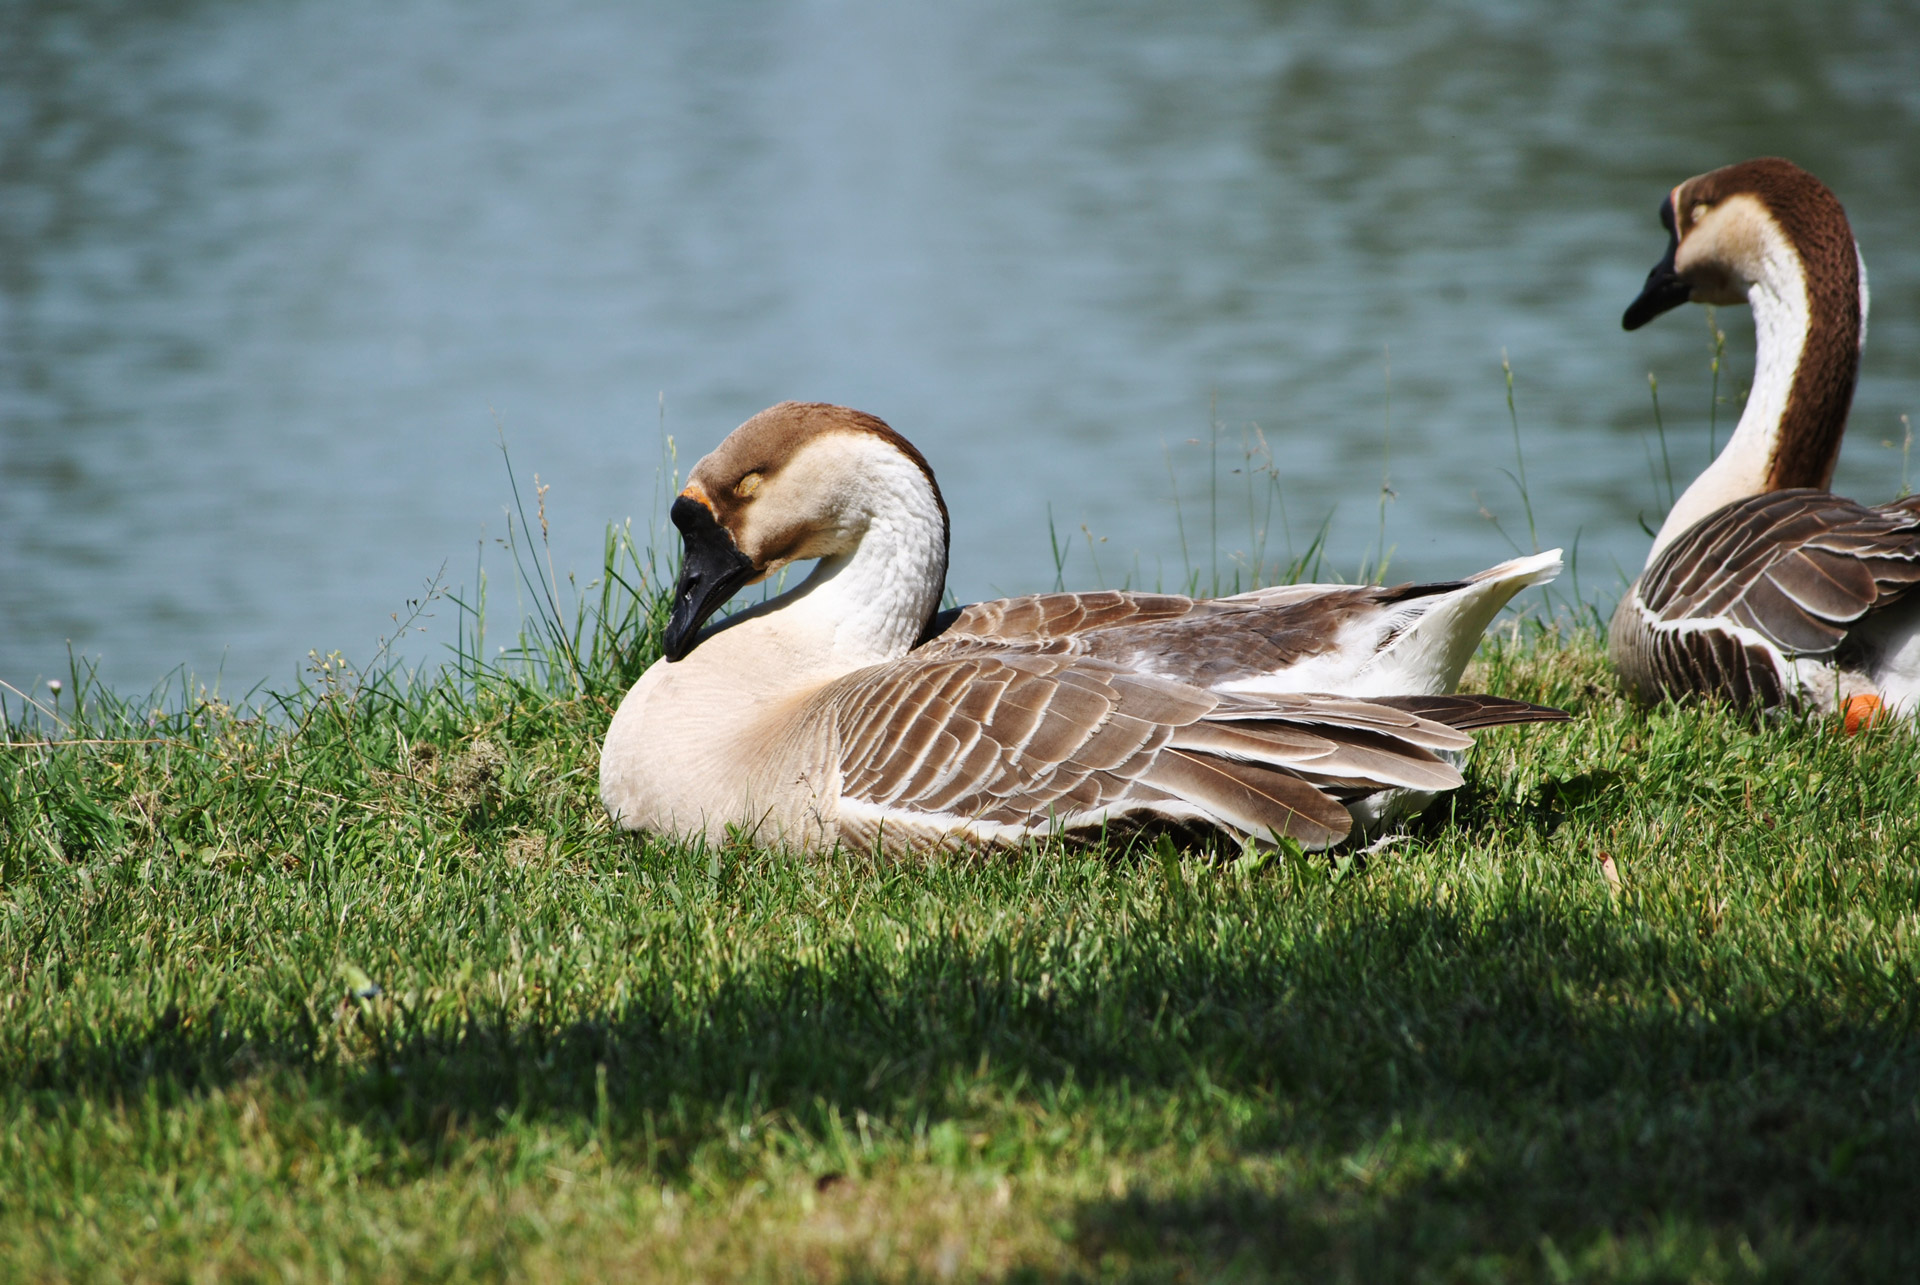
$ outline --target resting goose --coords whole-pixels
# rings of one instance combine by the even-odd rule
[[[843,407],[785,402],[751,418],[695,465],[670,511],[685,547],[661,658],[638,679],[615,714],[601,754],[601,801],[622,827],[719,840],[729,829],[793,847],[925,852],[1160,823],[1267,841],[1278,833],[1317,850],[1340,842],[1354,828],[1394,820],[1462,782],[1453,761],[1477,727],[1565,718],[1559,711],[1494,697],[1449,695],[1487,622],[1513,594],[1558,570],[1557,550],[1445,586],[1290,587],[1208,602],[1161,594],[1068,593],[1002,600],[941,613],[949,540],[946,506],[923,455],[879,419]],[[701,632],[702,624],[739,589],[792,562],[819,559],[801,585]]]
[[[1850,727],[1882,710],[1912,711],[1920,694],[1920,496],[1872,508],[1828,493],[1857,376],[1868,302],[1864,267],[1839,200],[1813,176],[1784,160],[1766,157],[1691,178],[1673,189],[1660,208],[1670,247],[1622,319],[1628,331],[1683,303],[1750,304],[1758,347],[1752,389],[1736,429],[1713,463],[1684,492],[1656,535],[1647,563],[1612,618],[1609,651],[1633,694],[1646,701],[1692,694],[1721,695],[1737,703],[1847,710]]]

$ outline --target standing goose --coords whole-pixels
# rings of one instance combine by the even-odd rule
[[[1628,331],[1683,303],[1750,304],[1758,345],[1754,382],[1738,426],[1715,460],[1682,495],[1656,535],[1648,562],[1613,616],[1608,647],[1630,690],[1644,701],[1693,693],[1724,696],[1736,703],[1846,710],[1850,729],[1883,711],[1912,712],[1920,695],[1920,496],[1872,508],[1828,493],[1857,376],[1868,305],[1865,270],[1841,204],[1819,180],[1785,160],[1766,158],[1729,166],[1686,181],[1672,190],[1659,210],[1671,244],[1622,320]]]
[[[757,840],[816,850],[838,845],[900,853],[1018,844],[1032,837],[1161,823],[1265,840],[1278,833],[1317,850],[1342,841],[1352,828],[1394,821],[1462,781],[1453,761],[1477,727],[1565,718],[1559,711],[1494,697],[1448,695],[1483,628],[1511,595],[1558,570],[1557,553],[1515,562],[1446,586],[1272,590],[1208,603],[1161,594],[1056,594],[991,602],[941,613],[949,540],[946,508],[925,458],[879,419],[840,406],[784,403],[751,418],[696,464],[670,512],[686,546],[663,652],[625,697],[605,737],[600,774],[602,804],[622,827],[720,840],[732,826]],[[819,559],[803,584],[701,633],[703,622],[738,590],[784,565]],[[1345,683],[1372,699],[1312,694],[1289,686],[1290,673],[1319,691]]]

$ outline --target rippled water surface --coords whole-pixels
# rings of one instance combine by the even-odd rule
[[[788,397],[846,402],[881,415],[926,449],[954,511],[954,589],[963,599],[1052,585],[1049,521],[1070,544],[1065,580],[1169,586],[1230,571],[1254,545],[1242,443],[1258,432],[1278,472],[1267,557],[1303,548],[1329,513],[1332,571],[1355,575],[1384,528],[1394,576],[1454,575],[1529,545],[1501,359],[1508,357],[1538,540],[1578,546],[1587,596],[1613,596],[1660,510],[1647,374],[1655,372],[1677,472],[1705,462],[1711,389],[1708,315],[1690,308],[1628,336],[1617,319],[1664,244],[1656,204],[1676,180],[1752,154],[1783,153],[1819,173],[1845,200],[1872,275],[1874,320],[1839,487],[1875,499],[1899,490],[1901,414],[1920,416],[1920,10],[1772,3],[1050,5],[324,3],[14,4],[0,17],[0,677],[19,686],[65,670],[69,642],[120,689],[143,691],[179,665],[230,690],[292,679],[310,648],[363,656],[435,570],[471,586],[479,552],[505,533],[504,437],[516,476],[545,484],[556,566],[591,575],[608,521],[652,522],[665,432],[688,461],[761,406]],[[1751,367],[1751,324],[1728,310],[1722,440]],[[513,611],[498,550],[488,554],[496,609]],[[444,609],[414,653],[429,659],[451,630]]]

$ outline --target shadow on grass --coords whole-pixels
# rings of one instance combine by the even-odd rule
[[[877,1134],[905,1143],[947,1120],[992,1131],[1009,1101],[1094,1121],[1111,1156],[1200,1143],[1226,1155],[1196,1184],[1179,1179],[1089,1201],[1068,1215],[1079,1252],[1106,1270],[1152,1278],[1177,1265],[1287,1272],[1330,1263],[1365,1276],[1410,1256],[1488,1254],[1545,1263],[1609,1233],[1710,1239],[1873,1272],[1914,1264],[1913,1210],[1920,1209],[1920,1046],[1911,990],[1875,1007],[1810,964],[1790,994],[1750,967],[1743,949],[1640,932],[1627,916],[1510,907],[1488,918],[1408,902],[1330,924],[1294,924],[1256,949],[1206,930],[1207,905],[1091,940],[1063,931],[983,940],[935,932],[894,953],[848,945],[800,960],[771,958],[733,973],[689,1003],[669,980],[644,980],[623,1005],[563,1020],[470,1018],[428,1029],[386,999],[342,1011],[365,1032],[366,1057],[335,1059],[311,1010],[270,1037],[234,1033],[215,1012],[124,1039],[112,1034],[26,1068],[36,1098],[137,1096],[155,1078],[186,1093],[266,1070],[292,1077],[392,1149],[396,1175],[441,1164],[446,1142],[543,1119],[602,1130],[621,1159],[671,1178],[695,1161],[726,1171],[714,1139],[782,1128],[817,1145],[863,1112]]]

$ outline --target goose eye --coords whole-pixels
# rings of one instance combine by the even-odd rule
[[[741,478],[734,488],[735,495],[741,499],[751,498],[759,488],[763,476],[758,472],[749,472]]]

